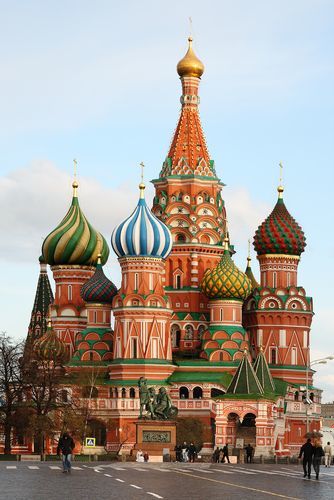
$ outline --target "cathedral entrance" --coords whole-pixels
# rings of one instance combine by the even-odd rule
[[[236,430],[236,439],[244,439],[244,446],[251,444],[255,449],[256,443],[256,415],[252,413],[247,413],[243,418],[239,420]]]

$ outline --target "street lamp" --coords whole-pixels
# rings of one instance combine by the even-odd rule
[[[306,368],[306,396],[304,400],[304,402],[306,406],[306,431],[308,434],[309,430],[309,415],[308,410],[309,406],[314,402],[309,398],[309,391],[308,376],[309,368],[310,368],[315,365],[320,364],[327,364],[328,361],[330,361],[334,360],[334,356],[332,355],[331,355],[324,358],[317,359],[310,362],[308,358],[307,362],[308,361]],[[308,357],[309,355],[309,350],[308,352]]]

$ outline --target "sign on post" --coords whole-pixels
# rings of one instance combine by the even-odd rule
[[[95,447],[96,445],[96,438],[92,437],[86,437],[85,442],[85,446],[88,447]]]

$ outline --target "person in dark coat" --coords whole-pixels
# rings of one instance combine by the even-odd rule
[[[195,445],[191,442],[188,448],[188,453],[189,461],[190,463],[194,463],[197,450],[196,449]]]
[[[181,462],[182,460],[182,449],[181,445],[176,445],[175,448],[176,460],[177,462]]]
[[[228,447],[226,443],[225,445],[222,449],[223,454],[222,458],[221,463],[225,463],[225,458],[226,458],[228,463],[230,463],[229,456]]]
[[[213,453],[212,458],[212,462],[215,463],[219,463],[220,454],[220,450],[218,446],[217,446]]]
[[[320,467],[322,458],[325,454],[321,444],[321,440],[316,440],[314,445],[313,462],[313,466],[316,476],[317,481],[319,478]]]
[[[312,459],[314,452],[314,448],[312,444],[311,445],[311,440],[312,439],[308,438],[306,443],[300,448],[299,458],[302,458],[303,455],[303,462],[304,478],[307,476],[310,480],[311,473],[311,469]]]
[[[64,473],[68,472],[69,474],[71,471],[71,458],[74,447],[75,449],[75,444],[71,436],[66,432],[60,437],[57,448],[57,455],[60,455],[60,451],[62,453],[63,471]]]
[[[245,449],[246,451],[246,463],[252,463],[252,459],[254,448],[249,444],[248,444]]]

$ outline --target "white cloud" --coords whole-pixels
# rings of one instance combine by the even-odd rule
[[[61,220],[65,215],[71,203],[71,186],[72,178],[49,161],[35,161],[29,166],[15,171],[0,179],[0,230],[1,234],[6,235],[2,242],[0,249],[0,259],[4,261],[22,261],[33,262],[39,257],[43,240],[47,235]],[[80,204],[87,218],[95,228],[101,232],[109,243],[112,230],[115,226],[119,222],[135,208],[138,194],[135,186],[122,184],[115,188],[107,188],[91,178],[80,178],[79,197]]]

